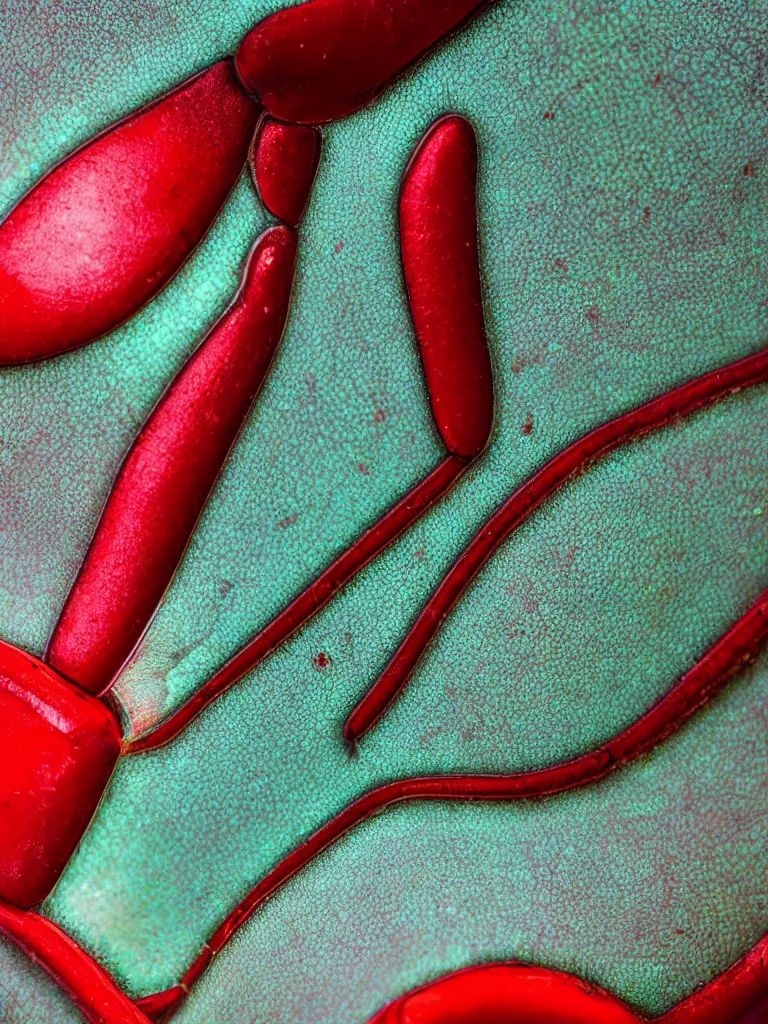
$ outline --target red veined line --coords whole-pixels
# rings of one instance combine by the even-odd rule
[[[322,609],[340,589],[450,490],[469,464],[453,456],[449,456],[337,559],[301,594],[203,686],[190,700],[154,731],[126,744],[123,752],[127,754],[139,753],[158,748],[176,737],[214,700],[229,689]]]
[[[350,742],[356,742],[373,727],[405,685],[425,651],[458,601],[495,552],[522,523],[569,479],[618,446],[690,413],[739,389],[768,381],[768,349],[695,379],[597,428],[559,453],[512,494],[479,531],[443,579],[411,627],[407,635],[383,672],[349,717],[344,727],[344,736]]]
[[[119,990],[115,983],[96,961],[83,950],[53,922],[34,912],[21,910],[0,900],[0,931],[10,939],[25,953],[44,968],[54,981],[71,999],[91,1024],[149,1024],[147,1016]]]
[[[411,800],[508,800],[539,797],[561,792],[591,783],[649,750],[674,731],[746,663],[753,659],[768,637],[768,593],[767,589],[745,614],[663,698],[630,727],[596,750],[550,768],[506,775],[447,775],[400,780],[375,788],[352,803],[278,863],[231,912],[207,942],[178,985],[137,1003],[148,1014],[161,1005],[164,1012],[173,1012],[230,938],[270,896],[327,848],[361,822],[395,803]]]

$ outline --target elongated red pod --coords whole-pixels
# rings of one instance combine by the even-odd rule
[[[271,14],[246,35],[236,55],[236,66],[242,81],[271,115],[283,120],[305,124],[319,124],[343,117],[363,107],[386,89],[390,82],[442,38],[484,7],[489,0],[314,0]]]
[[[575,977],[553,970],[520,964],[494,964],[470,968],[440,979],[404,996],[391,1004],[373,1018],[369,1024],[517,1024],[641,1024],[641,1018],[613,996]]]
[[[0,227],[0,363],[18,363],[47,357],[93,341],[132,316],[168,282],[206,233],[243,169],[259,110],[237,82],[231,60],[219,63],[101,134],[52,170],[24,197]]]
[[[98,693],[109,685],[140,638],[173,575],[228,452],[263,381],[280,339],[288,308],[296,251],[295,233],[284,226],[267,231],[252,250],[237,297],[169,387],[138,436],[121,469],[104,510],[91,545],[49,645],[47,660],[56,669],[91,693]]]
[[[265,117],[252,147],[249,159],[253,178],[264,206],[277,218],[294,227],[301,221],[307,205],[317,169],[321,147],[321,134],[319,129],[305,126],[280,123]]]
[[[486,446],[493,423],[493,381],[489,351],[484,326],[478,258],[475,191],[477,172],[477,149],[473,127],[463,118],[452,114],[434,124],[417,149],[405,173],[400,200],[400,226],[403,266],[410,305],[437,427],[449,452],[464,459],[474,458]]]

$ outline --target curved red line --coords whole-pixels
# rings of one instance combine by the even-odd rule
[[[636,722],[613,739],[594,751],[554,767],[509,775],[451,775],[405,779],[381,786],[360,797],[279,862],[251,891],[227,917],[204,947],[183,978],[179,986],[139,1002],[140,1007],[151,1007],[162,997],[164,1009],[172,1011],[180,1005],[188,991],[234,934],[273,893],[333,843],[358,824],[390,805],[408,800],[438,799],[445,800],[506,800],[537,797],[557,793],[593,782],[617,767],[648,751],[682,724],[685,719],[704,703],[743,665],[754,658],[768,636],[768,593],[766,589],[747,612],[661,700]]]
[[[0,930],[31,958],[42,966],[58,986],[63,989],[91,1024],[149,1024],[149,1018],[130,1000],[119,989],[103,968],[56,925],[45,917],[30,911],[21,910],[0,900]]]
[[[174,739],[214,700],[229,689],[320,611],[343,586],[384,550],[436,502],[447,493],[470,464],[450,455],[338,558],[301,594],[203,686],[180,709],[153,731],[125,745],[124,754],[135,754],[155,749]]]
[[[349,717],[344,728],[345,740],[355,743],[373,727],[405,685],[428,646],[460,598],[500,545],[548,498],[573,475],[584,471],[589,464],[621,445],[725,396],[731,391],[768,381],[768,349],[691,381],[597,428],[559,453],[507,499],[475,536],[443,579],[411,627],[407,635],[383,672]]]

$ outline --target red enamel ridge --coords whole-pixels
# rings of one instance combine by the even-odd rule
[[[420,659],[450,613],[473,580],[507,538],[548,498],[573,476],[615,448],[724,397],[735,390],[766,382],[768,378],[768,349],[685,384],[597,428],[562,451],[512,494],[479,531],[446,575],[411,627],[407,635],[379,678],[348,718],[343,732],[349,743],[359,740],[373,727],[407,683]]]
[[[320,156],[322,136],[318,128],[286,124],[264,117],[250,151],[249,162],[254,183],[266,209],[281,221],[296,228],[303,217],[315,178]]]
[[[314,859],[361,822],[395,804],[412,800],[508,800],[539,798],[590,784],[646,753],[678,729],[700,707],[713,697],[746,663],[755,657],[768,638],[768,589],[749,610],[665,696],[640,719],[609,742],[587,754],[549,768],[505,775],[468,774],[421,777],[401,780],[380,786],[357,799],[278,863],[228,915],[197,956],[178,986],[148,999],[164,998],[175,1011],[193,986],[227,942],[266,900]],[[763,985],[768,984],[765,956],[754,969]],[[726,1024],[733,1018],[713,1016],[706,1024]],[[719,1006],[727,1005],[727,986],[717,997]],[[153,1005],[141,1000],[138,1006]]]
[[[285,226],[266,231],[252,250],[237,297],[168,388],[135,441],[117,477],[88,552],[51,639],[45,660],[54,668],[92,694],[105,691],[141,637],[173,575],[190,538],[206,500],[268,370],[282,334],[288,308],[296,254],[296,234]]]
[[[20,363],[50,356],[91,342],[130,318],[170,280],[205,235],[243,169],[259,110],[238,84],[231,61],[223,61],[105,131],[62,162],[33,187],[0,226],[0,363]]]
[[[36,658],[0,640],[0,898],[25,908],[38,903],[50,893],[91,819],[122,749],[119,724],[105,704],[77,690]]]
[[[487,0],[315,0],[271,14],[246,35],[236,55],[236,68],[243,82],[270,114],[281,120],[304,124],[321,124],[350,114],[372,101],[399,75],[444,37],[461,26],[486,5]]]
[[[492,370],[484,325],[478,257],[476,210],[477,147],[473,128],[465,118],[450,114],[433,125],[417,149],[405,173],[399,206],[402,259],[409,302],[422,359],[435,421],[447,450],[458,457],[472,459],[486,447],[492,428],[494,404]]]
[[[514,1020],[524,1024],[641,1024],[642,1019],[609,993],[562,972],[521,964],[490,964],[466,969],[442,978],[405,995],[374,1016],[369,1024],[511,1024]]]
[[[326,606],[333,596],[450,490],[466,468],[466,464],[450,456],[413,489],[343,554],[338,558],[298,597],[206,683],[176,712],[152,732],[126,744],[124,753],[134,754],[156,749],[172,740],[191,724],[215,699],[227,691]]]
[[[33,960],[40,964],[79,1009],[90,1024],[149,1024],[149,1018],[123,994],[101,966],[50,920],[35,913],[18,909],[0,901],[0,931],[11,940]]]

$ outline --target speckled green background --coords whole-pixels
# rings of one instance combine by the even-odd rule
[[[446,567],[490,511],[542,461],[594,425],[679,382],[762,347],[766,339],[767,0],[603,4],[595,0],[499,0],[485,16],[370,109],[328,130],[320,175],[304,229],[294,304],[281,354],[166,600],[118,691],[131,729],[141,731],[178,705],[281,606],[440,458],[399,278],[395,203],[400,174],[417,139],[437,114],[457,109],[475,122],[481,147],[480,211],[486,308],[497,382],[497,427],[489,453],[448,500],[373,565],[309,627],[217,705],[173,747],[122,763],[97,818],[46,910],[106,964],[132,995],[173,984],[222,915],[276,860],[352,798],[382,780],[433,771],[518,769],[550,764],[599,744],[646,710],[768,584],[768,388],[753,389],[611,456],[548,503],[497,555],[457,610],[392,713],[351,760],[341,743],[341,723],[381,668]],[[366,824],[291,883],[247,925],[193,995],[179,1020],[207,1024],[362,1024],[383,1002],[456,966],[505,956],[556,965],[599,982],[648,1012],[660,1012],[729,964],[767,930],[768,662],[762,662],[652,756],[598,786],[536,804],[402,807]],[[82,352],[0,375],[0,635],[39,654],[61,606],[121,456],[161,390],[235,288],[240,260],[267,221],[243,180],[207,241],[169,289],[131,324]],[[0,69],[0,195],[6,209],[55,160],[121,115],[232,49],[245,28],[279,3],[13,2],[5,5]],[[76,1019],[38,976],[0,946],[0,1021],[15,1024]],[[322,650],[333,662],[321,671],[311,661]]]

